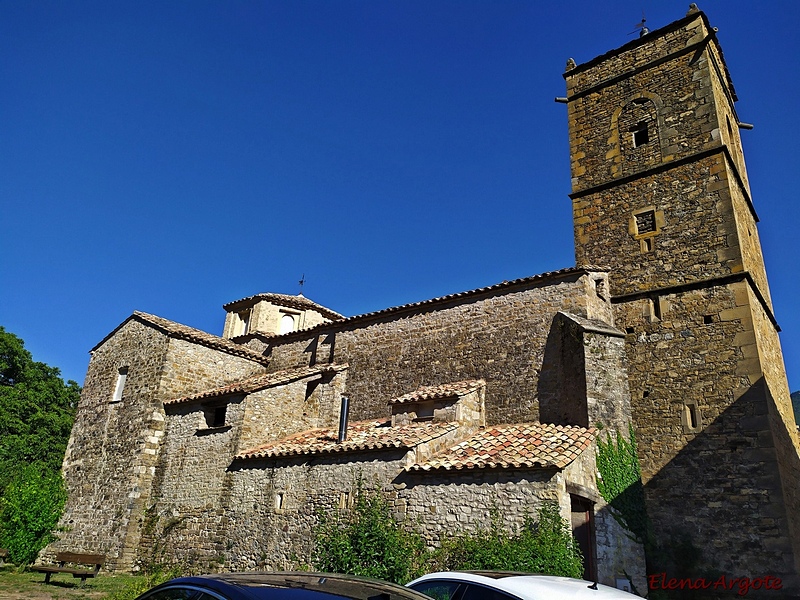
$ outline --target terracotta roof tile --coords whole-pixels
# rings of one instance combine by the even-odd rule
[[[171,399],[164,402],[165,405],[172,405],[192,401],[211,398],[240,393],[248,393],[312,376],[324,373],[337,372],[347,369],[347,365],[320,365],[322,366],[305,367],[294,369],[288,369],[271,373],[258,375],[223,386],[210,389],[187,396]]]
[[[438,469],[451,470],[493,468],[563,468],[580,455],[594,440],[596,430],[575,426],[558,426],[550,424],[532,423],[493,426],[479,432],[467,440],[432,458],[421,464],[413,465],[410,470],[431,470]]]
[[[479,380],[467,380],[439,385],[422,387],[414,391],[389,401],[390,405],[397,404],[412,403],[432,399],[445,398],[464,395],[476,390],[485,385],[485,381],[481,379]]]
[[[309,430],[242,452],[236,457],[246,459],[315,454],[335,453],[370,450],[393,449],[410,449],[420,444],[430,441],[458,428],[457,423],[413,423],[408,425],[392,427],[389,420],[368,420],[351,423],[347,430],[347,440],[340,444],[336,441],[338,430],[334,428],[321,428]]]

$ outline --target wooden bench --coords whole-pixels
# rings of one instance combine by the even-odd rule
[[[75,578],[80,578],[82,586],[87,578],[93,578],[97,576],[101,567],[105,561],[105,555],[89,554],[84,554],[69,552],[60,552],[56,554],[56,560],[59,566],[45,565],[36,565],[29,567],[33,571],[45,573],[45,584],[50,583],[50,578],[53,573],[69,573]],[[83,565],[84,568],[77,568],[73,565]],[[91,565],[92,569],[85,568]]]

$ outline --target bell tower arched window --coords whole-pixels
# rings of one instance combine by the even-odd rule
[[[618,118],[618,135],[623,162],[622,169],[624,175],[636,172],[660,163],[662,159],[658,127],[658,115],[656,105],[649,97],[637,97],[624,106]]]

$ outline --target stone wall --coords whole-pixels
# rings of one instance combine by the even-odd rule
[[[248,395],[239,446],[241,452],[255,446],[279,439],[298,432],[319,427],[335,427],[338,423],[341,402],[346,380],[346,370],[322,378],[318,375],[304,378],[282,385],[268,388]]]
[[[651,177],[626,180],[612,188],[575,196],[572,201],[575,223],[576,257],[578,264],[605,264],[614,266],[610,276],[611,293],[615,296],[651,289],[678,285],[741,272],[743,267],[738,241],[736,220],[728,199],[730,192],[726,177],[726,158],[723,151],[701,158],[689,165],[676,165]],[[649,210],[659,218],[654,232],[646,234],[637,234],[635,217]],[[644,239],[649,240],[649,248],[642,245]]]
[[[347,391],[351,399],[351,414],[354,420],[389,416],[387,401],[426,385],[434,385],[470,379],[486,379],[487,419],[488,424],[531,421],[539,419],[538,390],[546,343],[555,315],[560,311],[612,323],[610,305],[602,290],[607,288],[605,272],[569,270],[551,277],[531,278],[518,285],[498,290],[409,306],[326,325],[275,340],[268,351],[271,371],[333,360],[338,364],[348,364]]]
[[[662,162],[666,163],[715,146],[712,133],[718,126],[713,95],[712,78],[704,39],[714,44],[702,18],[695,16],[677,22],[660,30],[658,35],[645,36],[583,65],[568,69],[564,76],[567,84],[573,192],[578,192]],[[638,107],[653,106],[653,120],[648,123],[649,141],[635,147],[633,131],[623,126],[626,110],[644,110]],[[633,168],[625,164],[632,160],[636,163],[641,152],[648,156]],[[641,114],[641,121],[647,121],[647,115]]]
[[[751,310],[747,303],[748,283],[744,280],[736,284],[706,288],[661,296],[661,319],[647,318],[649,300],[633,301],[618,305],[618,323],[627,330],[631,399],[650,518],[654,524],[656,537],[666,548],[688,539],[701,553],[691,568],[754,577],[767,573],[784,578],[785,583],[794,582],[788,516],[782,493],[778,459],[768,423],[769,404],[756,350]]]
[[[264,366],[246,358],[230,354],[199,344],[174,337],[170,343],[168,355],[161,374],[161,399],[165,401],[190,395],[224,386],[233,382],[265,372]]]
[[[163,333],[133,318],[121,325],[118,331],[93,350],[63,467],[68,499],[59,528],[59,540],[50,546],[42,558],[46,559],[61,549],[70,551],[107,554],[109,569],[123,564],[128,559],[119,552],[129,546],[126,542],[130,522],[136,519],[136,508],[143,489],[147,489],[155,469],[158,445],[163,434],[163,414],[160,408],[159,384],[162,367],[168,352],[169,340]],[[114,402],[115,385],[121,368],[126,368],[127,374],[120,402]]]

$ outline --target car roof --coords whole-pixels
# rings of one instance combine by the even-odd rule
[[[632,595],[612,587],[583,580],[558,576],[498,571],[465,571],[463,572],[443,572],[428,574],[413,581],[406,585],[411,585],[430,580],[443,580],[471,582],[507,592],[528,600],[546,599],[551,600],[565,599],[578,600],[630,600]]]
[[[366,578],[348,575],[306,572],[252,572],[248,573],[225,573],[177,578],[158,587],[181,585],[202,587],[228,594],[232,587],[244,597],[254,597],[246,591],[261,588],[288,588],[308,591],[310,596],[314,593],[335,595],[356,600],[366,600],[377,597],[383,600],[430,600],[428,597],[408,588],[387,582]]]

